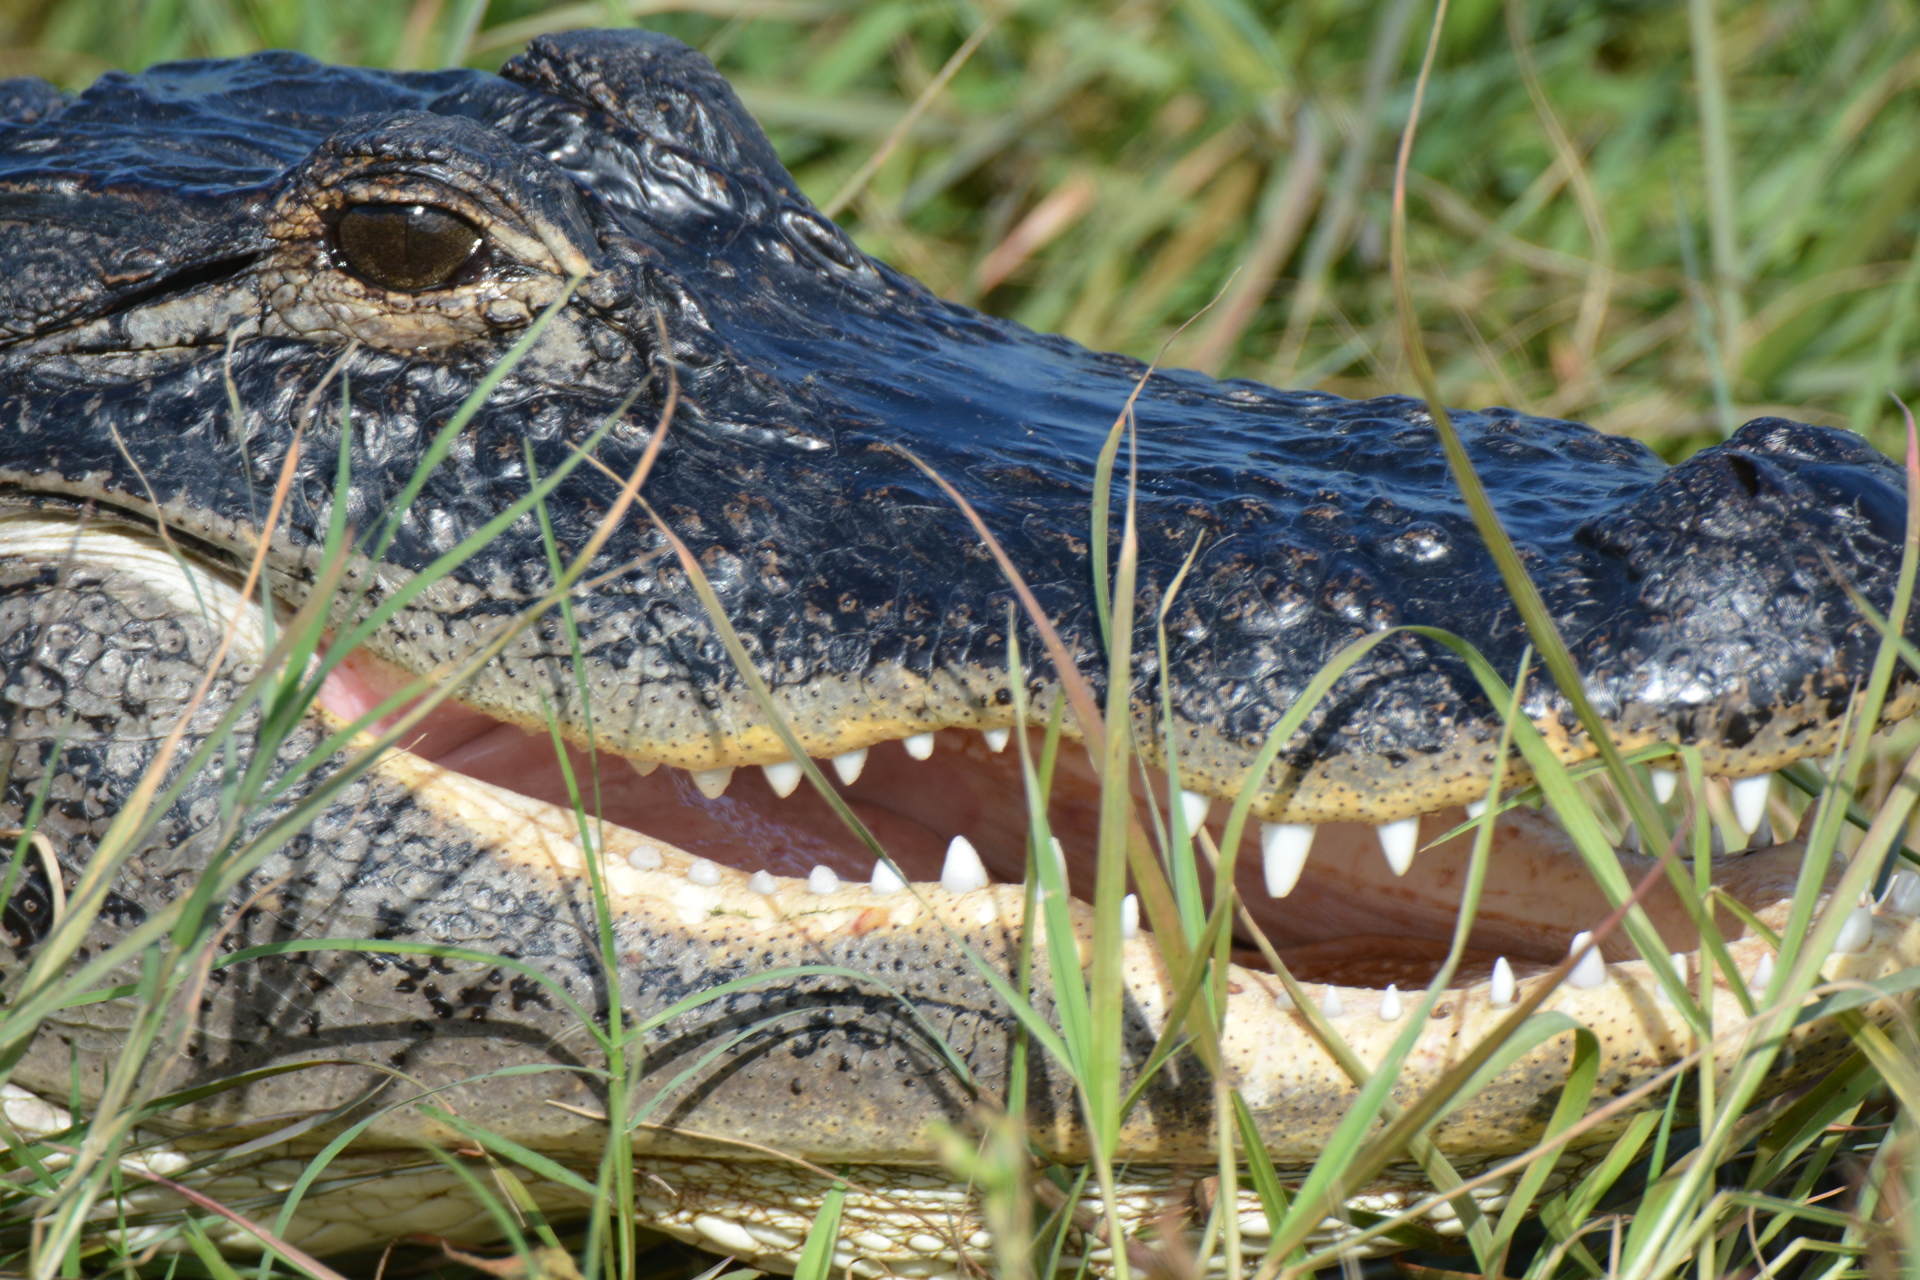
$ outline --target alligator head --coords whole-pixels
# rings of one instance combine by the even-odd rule
[[[790,1263],[831,1162],[863,1171],[846,1261],[932,1275],[971,1246],[931,1126],[1006,1096],[1014,1021],[975,963],[1014,967],[1029,851],[1019,762],[1008,735],[1043,729],[1063,681],[999,565],[930,471],[948,478],[998,540],[1096,698],[1124,679],[1148,771],[1136,790],[1144,813],[1176,763],[1188,820],[1251,787],[1255,819],[1237,881],[1253,921],[1318,991],[1365,1062],[1398,1032],[1386,984],[1425,981],[1454,924],[1465,839],[1425,848],[1486,791],[1501,719],[1466,663],[1439,643],[1397,630],[1337,681],[1259,778],[1254,757],[1319,668],[1353,640],[1409,624],[1445,628],[1512,673],[1527,636],[1453,483],[1426,407],[1157,372],[946,303],[862,252],[810,205],[713,67],[675,41],[630,31],[543,38],[496,75],[358,72],[279,53],[108,76],[73,101],[35,84],[0,85],[0,653],[12,756],[5,825],[50,794],[42,828],[68,878],[79,871],[179,714],[242,705],[267,647],[265,611],[232,587],[258,551],[283,617],[330,583],[329,528],[355,535],[330,620],[339,634],[397,602],[329,681],[286,761],[415,676],[453,670],[554,587],[554,564],[604,537],[570,606],[514,636],[378,766],[318,805],[310,825],[235,882],[228,946],[280,939],[422,940],[508,956],[526,970],[321,949],[259,962],[217,984],[166,1085],[325,1058],[185,1106],[174,1124],[237,1125],[352,1103],[394,1066],[521,1145],[588,1167],[604,1136],[581,1034],[535,971],[591,1009],[651,1013],[730,981],[742,989],[666,1021],[647,1042],[654,1122],[635,1138],[665,1190],[640,1197],[650,1222],[774,1266]],[[1453,418],[1608,727],[1622,746],[1693,745],[1712,774],[1749,778],[1832,749],[1878,640],[1846,592],[1888,603],[1906,514],[1901,471],[1849,434],[1767,418],[1677,466],[1581,425],[1495,409]],[[1469,955],[1401,1092],[1416,1093],[1611,906],[1554,824],[1522,808],[1494,816],[1496,864]],[[1223,1060],[1283,1173],[1309,1165],[1355,1091],[1265,971],[1233,969]],[[121,944],[190,888],[222,839],[219,770],[209,768],[126,862],[88,946]],[[1133,393],[1140,588],[1128,671],[1109,669],[1089,530],[1097,453]],[[1183,1056],[1148,1089],[1122,1135],[1136,1217],[1155,1217],[1178,1168],[1213,1161],[1212,1080]],[[1601,981],[1555,998],[1609,1038],[1602,1088],[1624,1090],[1684,1052],[1682,1025],[1653,999],[1651,970],[1615,937]],[[658,527],[637,513],[600,528],[650,446],[643,496],[701,565],[779,713],[892,856],[885,869],[807,787]],[[1470,1165],[1529,1145],[1567,1068],[1565,1044],[1547,1043],[1433,1131],[1439,1148]],[[14,1078],[65,1094],[72,1060],[98,1091],[124,1042],[126,1013],[111,1000],[54,1016]],[[1076,890],[1090,891],[1099,782],[1071,751],[1055,776],[1051,818]],[[617,960],[609,974],[591,920],[567,774],[595,778]],[[396,1205],[435,1176],[388,1152],[456,1132],[405,1107],[372,1124],[350,1158],[385,1172]],[[1770,921],[1794,885],[1799,845],[1715,861],[1715,881]],[[1170,999],[1154,938],[1128,940],[1129,1072],[1142,1064]],[[1038,1059],[1027,1082],[1035,1140],[1066,1159],[1085,1152],[1070,1081]],[[1521,708],[1565,761],[1594,751],[1562,697],[1535,679]],[[1847,971],[1877,974],[1920,948],[1908,915],[1890,909]],[[388,1229],[362,1205],[301,1218],[310,1240],[334,1246]],[[549,496],[421,590],[418,577],[560,471]],[[1697,943],[1677,904],[1654,895],[1653,918],[1676,951]],[[46,932],[23,898],[7,916],[22,955]],[[1783,1083],[1836,1046],[1806,1032]],[[470,420],[460,408],[497,366],[508,369]],[[810,963],[834,970],[754,985],[754,975]],[[305,796],[332,765],[287,782],[278,804]],[[1050,1012],[1051,970],[1040,955],[1034,1000]],[[1025,654],[1022,690],[1010,684],[1009,637]]]

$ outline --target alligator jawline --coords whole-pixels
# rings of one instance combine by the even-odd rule
[[[1438,839],[1467,819],[1454,807],[1421,818],[1422,850],[1402,874],[1384,859],[1375,827],[1353,822],[1321,826],[1305,871],[1285,897],[1266,892],[1258,837],[1246,838],[1237,884],[1255,919],[1301,981],[1374,989],[1426,985],[1444,960],[1459,904],[1471,836]],[[874,858],[794,769],[747,767],[698,773],[601,751],[597,764],[576,747],[569,763],[584,796],[597,784],[601,817],[679,855],[695,882],[716,876],[784,896],[873,883]],[[947,729],[912,740],[886,741],[821,769],[842,779],[842,793],[909,880],[931,884],[947,880],[952,839],[962,835],[979,857],[983,881],[1019,884],[1024,875],[1026,827],[1018,754],[1003,735]],[[1521,806],[1497,817],[1492,875],[1479,904],[1472,944],[1454,979],[1461,986],[1485,982],[1501,956],[1521,978],[1559,962],[1575,934],[1594,928],[1611,909],[1563,829]],[[414,728],[404,747],[424,761],[562,811],[570,809],[567,784],[550,739],[449,699]],[[1054,776],[1050,816],[1077,896],[1090,897],[1099,787],[1082,750],[1068,742]],[[1804,847],[1797,840],[1714,859],[1713,880],[1726,894],[1756,913],[1792,897]],[[364,714],[411,678],[362,650],[335,671],[320,695],[323,708],[346,721]],[[1692,952],[1698,935],[1664,883],[1644,903],[1673,951]],[[1244,935],[1234,957],[1250,970],[1267,968]],[[1746,932],[1736,913],[1722,909],[1718,923],[1729,940]],[[1652,860],[1624,850],[1617,853],[1636,880]],[[1602,947],[1609,960],[1634,954],[1622,935]],[[1218,841],[1226,804],[1220,802],[1206,821]],[[641,853],[643,869],[653,869],[653,853]]]

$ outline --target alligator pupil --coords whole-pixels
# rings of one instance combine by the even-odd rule
[[[464,219],[441,208],[418,205],[364,205],[348,208],[335,229],[339,248],[348,268],[368,282],[391,290],[418,292],[443,286],[473,257],[481,242],[480,233]]]

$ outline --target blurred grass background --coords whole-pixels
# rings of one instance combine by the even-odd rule
[[[1149,358],[1172,336],[1171,361],[1230,375],[1358,395],[1410,390],[1384,262],[1392,156],[1433,5],[1416,0],[593,0],[0,0],[0,75],[37,74],[78,89],[106,70],[276,46],[370,66],[496,66],[542,30],[638,22],[703,48],[740,89],[806,190],[853,230],[863,246],[951,297],[1098,346]],[[1679,456],[1763,412],[1856,427],[1892,443],[1891,391],[1911,394],[1920,374],[1910,349],[1920,280],[1919,6],[1910,0],[1460,0],[1452,6],[1413,164],[1410,209],[1417,309],[1447,400],[1583,418]],[[1172,335],[1224,287],[1219,304],[1176,338]]]

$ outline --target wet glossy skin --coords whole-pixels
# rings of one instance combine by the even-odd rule
[[[860,253],[801,196],[731,92],[701,58],[662,38],[630,32],[543,39],[497,77],[465,72],[396,75],[325,67],[286,54],[107,77],[71,106],[13,90],[40,117],[0,136],[0,419],[27,425],[0,438],[0,478],[12,492],[151,510],[150,494],[214,546],[241,549],[309,398],[344,351],[356,430],[348,520],[379,530],[432,433],[572,273],[583,278],[545,340],[505,382],[403,519],[380,572],[397,584],[526,490],[526,447],[544,475],[650,375],[598,457],[617,475],[633,466],[666,393],[663,323],[684,397],[647,495],[701,557],[811,754],[822,756],[929,728],[1005,724],[1006,586],[962,518],[900,451],[909,450],[955,481],[1003,541],[1091,679],[1103,685],[1086,549],[1093,458],[1141,368],[948,304]],[[1714,772],[1753,773],[1819,749],[1873,641],[1828,568],[1884,599],[1903,502],[1899,472],[1856,436],[1770,419],[1670,470],[1642,445],[1499,409],[1455,418],[1605,715],[1626,742],[1695,741]],[[1202,549],[1171,616],[1171,685],[1189,780],[1203,790],[1231,791],[1266,730],[1321,663],[1358,635],[1404,622],[1443,626],[1506,669],[1524,636],[1455,492],[1422,405],[1406,398],[1355,402],[1173,372],[1154,376],[1139,400],[1143,575],[1148,607],[1198,538]],[[1408,637],[1378,649],[1312,718],[1259,806],[1272,819],[1387,821],[1475,795],[1491,731],[1491,710],[1458,661]],[[689,768],[781,757],[657,534],[631,519],[607,546],[585,636],[603,744]],[[374,641],[402,667],[429,666],[548,583],[537,531],[522,522],[453,576],[464,583]],[[354,275],[339,228],[358,206],[449,209],[486,239],[445,288],[383,290]],[[298,599],[332,499],[337,413],[314,414],[277,566],[282,594]],[[469,699],[495,716],[537,725],[542,694],[581,720],[550,635],[481,678]],[[617,485],[583,469],[550,502],[561,545],[580,546]],[[1154,692],[1152,607],[1142,608],[1134,681],[1143,700]],[[228,336],[245,429],[230,421],[221,375]],[[1044,697],[1046,664],[1031,633],[1024,644]],[[1541,724],[1563,716],[1543,694],[1529,710]]]

